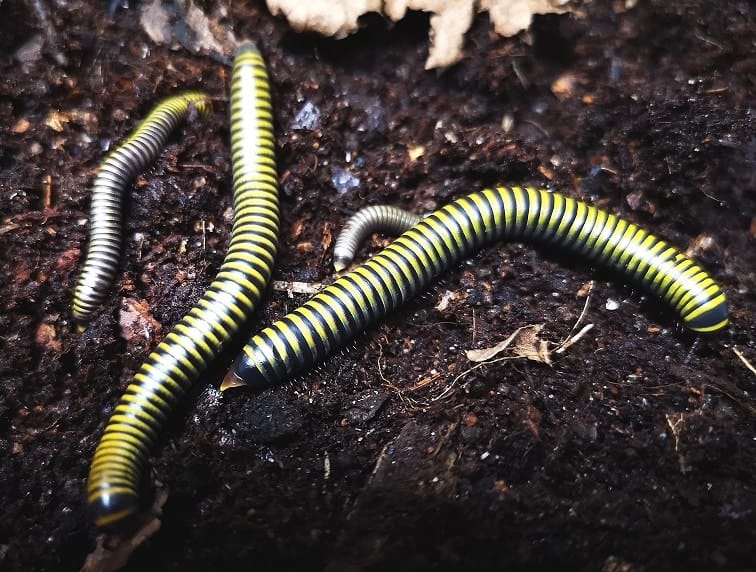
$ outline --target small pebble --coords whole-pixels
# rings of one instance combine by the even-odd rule
[[[350,172],[340,168],[332,168],[332,174],[331,181],[334,188],[339,194],[343,194],[360,186],[360,180]]]
[[[306,130],[311,131],[317,129],[319,125],[321,113],[318,107],[314,105],[311,101],[307,101],[298,112],[291,124],[291,128],[295,130]]]

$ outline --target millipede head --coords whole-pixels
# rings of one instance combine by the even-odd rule
[[[246,39],[240,42],[236,50],[236,57],[246,52],[260,53],[255,43],[248,39]]]
[[[339,256],[334,253],[333,261],[333,265],[334,269],[337,273],[341,272],[347,268],[352,259]]]
[[[683,318],[685,325],[693,331],[700,333],[713,333],[723,330],[728,324],[728,304],[723,294],[709,303],[695,310]]]
[[[237,374],[231,368],[227,373],[221,383],[219,388],[221,392],[234,388],[247,386],[247,383]]]
[[[88,327],[92,318],[92,312],[86,312],[82,311],[78,304],[74,304],[71,314],[71,321],[76,333],[82,334]]]
[[[267,378],[257,362],[252,358],[248,357],[245,353],[241,353],[234,362],[231,368],[227,373],[220,385],[220,389],[222,392],[232,388],[240,387],[244,387],[256,392],[265,390],[273,385],[273,380]]]
[[[89,505],[92,516],[97,527],[101,529],[119,529],[128,528],[134,521],[139,512],[139,500],[136,494],[128,492],[108,493],[102,490],[94,499],[90,499]]]

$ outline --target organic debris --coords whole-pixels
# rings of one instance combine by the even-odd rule
[[[467,350],[466,355],[469,360],[477,363],[489,361],[511,346],[511,358],[523,358],[551,365],[551,354],[548,341],[540,339],[538,335],[543,328],[544,324],[521,326],[506,339],[492,347],[479,350]]]
[[[425,69],[447,68],[463,58],[464,34],[469,30],[476,12],[488,12],[496,33],[506,37],[513,36],[529,27],[534,15],[553,13],[559,14],[569,11],[568,0],[389,0],[383,2],[379,0],[313,0],[306,2],[295,0],[267,0],[268,7],[274,15],[283,14],[295,30],[317,32],[326,36],[342,39],[359,30],[359,17],[370,12],[377,12],[396,22],[404,18],[408,9],[433,13],[430,20],[430,36],[432,41]]]

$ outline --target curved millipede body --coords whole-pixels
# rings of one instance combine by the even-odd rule
[[[229,249],[217,276],[201,299],[164,339],[142,366],[118,403],[95,453],[88,480],[88,501],[99,527],[118,525],[138,510],[138,486],[144,463],[167,417],[184,394],[198,379],[206,367],[252,312],[269,279],[278,244],[279,210],[274,149],[272,109],[267,75],[261,55],[251,43],[244,43],[238,51],[234,63],[231,87],[231,127],[234,201],[234,220]]]
[[[121,146],[108,155],[101,165],[93,184],[90,221],[91,230],[84,263],[74,293],[72,312],[74,319],[82,329],[106,297],[115,277],[121,255],[122,239],[122,209],[123,195],[130,182],[154,160],[163,148],[171,133],[194,109],[202,115],[210,114],[211,106],[209,97],[203,93],[188,92],[167,98],[158,104]]]
[[[333,252],[333,265],[336,272],[340,272],[351,264],[355,255],[365,238],[374,232],[386,232],[394,235],[401,234],[419,222],[422,217],[408,211],[389,205],[376,205],[363,208],[348,219],[336,241]]]
[[[449,267],[483,247],[501,239],[521,239],[557,246],[614,269],[659,296],[675,310],[690,329],[699,332],[712,332],[724,328],[728,323],[726,298],[720,288],[705,271],[676,248],[629,222],[579,201],[544,190],[501,187],[470,194],[427,216],[362,266],[340,278],[301,307],[251,338],[224,379],[220,389],[243,385],[260,389],[284,380],[311,365],[359,334],[367,327],[411,297]]]

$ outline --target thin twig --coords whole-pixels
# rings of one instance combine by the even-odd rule
[[[748,369],[756,376],[756,369],[737,347],[733,346],[732,350],[735,354],[741,361],[746,367]]]

